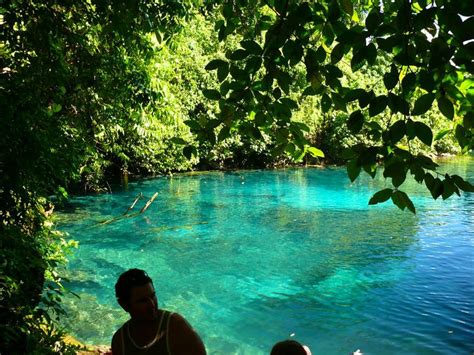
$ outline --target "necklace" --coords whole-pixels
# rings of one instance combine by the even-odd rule
[[[135,342],[131,335],[130,330],[130,323],[128,323],[127,326],[127,333],[129,338],[131,342],[134,347],[140,350],[145,350],[151,347],[160,339],[163,334],[163,332],[159,333],[159,329],[157,329],[155,336],[151,342],[142,346],[139,345],[135,343]]]

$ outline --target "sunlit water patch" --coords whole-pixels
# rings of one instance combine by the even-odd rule
[[[210,354],[266,354],[275,342],[295,333],[295,338],[309,345],[314,354],[346,354],[359,348],[366,354],[471,354],[474,350],[474,196],[466,195],[443,202],[433,200],[426,194],[418,192],[415,183],[407,187],[418,209],[417,215],[399,211],[389,203],[379,206],[367,206],[367,201],[373,193],[385,186],[382,179],[371,180],[364,177],[350,185],[343,169],[289,169],[276,171],[245,171],[230,173],[216,172],[140,181],[129,185],[128,189],[110,194],[74,198],[60,217],[60,227],[81,244],[73,256],[66,272],[71,281],[68,286],[82,298],[67,296],[66,305],[71,315],[68,324],[75,336],[88,343],[108,344],[113,333],[127,317],[116,303],[113,286],[119,274],[131,267],[145,268],[155,281],[161,307],[181,312],[200,333]],[[160,195],[144,213],[105,224],[100,223],[124,214],[139,192],[145,196],[132,212],[142,207],[156,191]],[[474,177],[474,164],[472,160],[448,166],[463,176]]]

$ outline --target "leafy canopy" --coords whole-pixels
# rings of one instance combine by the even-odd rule
[[[323,113],[331,108],[348,113],[347,128],[359,140],[345,152],[348,175],[353,182],[363,169],[374,178],[380,161],[384,167],[383,176],[391,179],[393,188],[380,191],[371,198],[371,205],[391,199],[400,208],[415,212],[415,208],[408,195],[399,189],[409,173],[419,184],[424,183],[435,199],[440,196],[445,199],[462,191],[474,191],[473,186],[456,175],[441,175],[436,172],[437,164],[428,156],[415,153],[411,147],[416,139],[428,147],[448,133],[453,133],[464,154],[473,149],[474,62],[474,8],[468,1],[458,0],[451,1],[403,0],[374,2],[370,0],[328,0],[317,2],[293,0],[267,0],[263,1],[229,0],[221,3],[222,19],[215,24],[220,40],[225,41],[231,35],[238,33],[243,38],[238,49],[227,53],[226,59],[215,59],[208,63],[206,69],[216,71],[220,87],[203,91],[205,97],[218,102],[220,110],[218,119],[224,133],[236,129],[240,134],[256,137],[262,132],[285,132],[276,136],[275,152],[286,152],[294,156],[307,153],[322,157],[323,153],[310,145],[304,134],[305,127],[292,121],[292,112],[300,104],[290,97],[298,80],[294,67],[305,66],[306,88],[302,94],[319,96]],[[364,68],[376,65],[381,58],[388,58],[391,64],[380,73],[381,90],[350,79],[351,75]],[[435,135],[431,127],[418,118],[427,112],[434,106],[451,122],[449,129]],[[362,137],[370,137],[370,144]]]

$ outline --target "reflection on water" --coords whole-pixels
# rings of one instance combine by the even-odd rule
[[[327,354],[347,353],[361,347],[365,354],[416,353],[468,353],[474,349],[473,311],[474,269],[473,197],[467,195],[444,202],[434,201],[413,184],[406,187],[418,208],[417,216],[399,211],[390,204],[368,207],[366,202],[374,192],[386,185],[382,179],[363,179],[350,185],[343,169],[291,169],[279,171],[249,171],[236,174],[212,173],[147,180],[129,184],[128,190],[108,195],[77,197],[61,217],[61,228],[81,243],[66,272],[71,280],[70,288],[82,298],[68,297],[66,304],[71,316],[68,325],[77,337],[89,343],[109,343],[112,332],[127,318],[115,303],[113,287],[118,275],[131,266],[146,269],[155,281],[161,306],[182,312],[199,331],[212,354],[266,354],[273,343],[295,332],[297,338],[310,345],[314,353]],[[140,191],[145,195],[136,208],[140,208],[157,190],[160,195],[144,214],[105,225],[99,222],[123,214]],[[472,160],[450,166],[460,175],[474,177]]]

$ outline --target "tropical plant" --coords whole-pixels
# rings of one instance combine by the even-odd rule
[[[62,315],[59,303],[63,290],[56,270],[63,257],[68,244],[58,235],[50,221],[51,208],[67,196],[66,189],[79,180],[89,191],[102,186],[107,169],[126,167],[129,142],[123,142],[131,131],[142,124],[142,111],[154,100],[147,65],[155,52],[148,39],[151,32],[165,43],[181,26],[181,21],[193,12],[193,2],[166,3],[147,1],[122,2],[94,1],[77,2],[67,1],[13,1],[2,3],[0,10],[1,34],[1,116],[2,136],[0,140],[0,240],[2,259],[0,281],[0,353],[39,353],[63,351],[69,348],[60,341],[61,334],[55,322],[55,314]]]
[[[330,0],[314,3],[296,0],[274,0],[251,2],[244,0],[229,0],[222,3],[222,20],[217,24],[220,40],[224,41],[228,36],[237,32],[243,36],[241,47],[227,54],[226,60],[216,59],[208,64],[207,69],[216,71],[221,84],[218,90],[211,89],[204,94],[219,102],[220,112],[218,119],[224,132],[235,130],[246,136],[258,136],[261,131],[275,135],[277,143],[272,150],[276,153],[286,152],[296,158],[307,152],[322,157],[323,153],[310,145],[304,134],[306,127],[292,120],[292,111],[298,107],[298,102],[290,97],[298,81],[293,69],[301,63],[305,64],[307,87],[302,94],[319,96],[323,113],[333,107],[347,113],[346,126],[356,140],[345,153],[349,178],[354,181],[363,169],[374,178],[379,162],[383,163],[383,176],[390,179],[394,187],[377,192],[368,203],[375,204],[391,199],[400,208],[415,212],[415,207],[401,186],[409,173],[420,183],[424,183],[435,199],[441,196],[444,200],[460,190],[473,191],[473,186],[456,175],[441,175],[436,172],[437,164],[425,154],[417,154],[412,147],[416,140],[429,147],[447,133],[453,132],[463,154],[472,150],[474,121],[473,109],[474,95],[473,65],[472,60],[474,8],[465,1],[411,1],[405,0],[374,2],[370,1]],[[344,74],[344,62],[349,63],[351,74],[378,64],[381,58],[388,58],[391,64],[385,67],[379,65],[378,79],[383,85],[381,90],[363,85]],[[434,135],[431,127],[419,118],[435,104],[449,122],[448,128]]]

